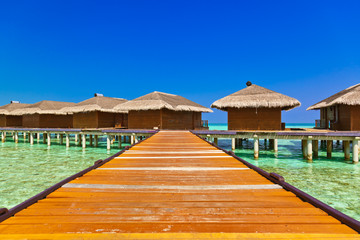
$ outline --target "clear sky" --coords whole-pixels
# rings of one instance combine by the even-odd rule
[[[302,103],[301,107],[283,113],[283,120],[287,122],[314,122],[319,116],[318,111],[306,111],[307,107],[343,89],[360,82],[360,1],[287,1],[225,1],[146,0],[142,1],[132,0],[125,1],[57,0],[31,1],[0,1],[0,105],[6,104],[11,100],[18,100],[24,103],[32,103],[43,100],[71,101],[78,102],[91,97],[96,91],[106,96],[133,99],[153,91],[161,91],[180,95],[208,107],[216,100],[245,87],[246,80],[256,84],[298,99]],[[227,122],[226,112],[215,110],[213,114],[204,114],[203,118],[215,122]]]

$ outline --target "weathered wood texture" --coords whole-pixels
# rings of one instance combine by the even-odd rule
[[[22,116],[14,116],[4,115],[0,115],[0,127],[21,127],[22,125]]]
[[[64,115],[44,114],[26,114],[28,115],[23,115],[23,127],[36,128],[72,128],[73,126],[73,116],[71,115]]]
[[[201,126],[201,112],[177,111],[173,111],[165,109],[161,110],[136,111],[129,111],[128,124],[130,129],[152,129],[156,127],[160,129],[169,129],[188,130],[199,129]]]
[[[245,237],[252,237],[256,239],[296,239],[301,237],[311,239],[312,234],[322,234],[315,236],[337,239],[357,236],[353,230],[308,203],[301,200],[292,193],[271,182],[235,159],[188,132],[170,131],[161,131],[102,166],[72,181],[31,206],[0,224],[0,235],[9,237],[22,235],[39,234],[37,239],[45,239],[67,233],[75,239],[87,236],[99,236],[106,240],[110,232],[114,238],[131,237],[142,240],[140,233],[151,238],[148,234],[153,233],[152,237],[171,236],[175,239],[180,238],[170,233],[182,233],[185,239],[201,237],[189,234],[213,233],[208,238],[226,238],[223,234],[238,233]]]
[[[97,128],[116,127],[114,126],[123,127],[127,127],[127,114],[115,113],[111,113],[95,111],[91,111],[93,112],[75,113],[74,112],[73,119],[73,124],[74,128]]]
[[[240,108],[242,109],[236,108],[227,108],[228,116],[228,130],[281,130],[281,108]]]

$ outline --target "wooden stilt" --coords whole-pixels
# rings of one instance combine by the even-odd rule
[[[350,158],[350,141],[343,141],[344,152],[344,156],[345,160],[349,160]]]
[[[214,144],[218,145],[218,138],[214,138]]]
[[[232,144],[232,150],[235,150],[236,146],[235,145],[235,138],[231,138]]]
[[[40,133],[37,133],[37,142],[39,142],[41,137],[40,138]]]
[[[85,149],[86,147],[86,134],[83,134],[82,137],[82,148]]]
[[[89,145],[92,146],[93,146],[93,135],[90,134],[89,137]]]
[[[95,147],[98,147],[98,135],[96,135],[94,136],[95,142]]]
[[[70,145],[70,139],[69,134],[66,134],[66,147],[69,147]]]
[[[122,139],[120,134],[118,137],[118,145],[121,150],[122,147]]]
[[[358,139],[354,139],[353,142],[353,163],[358,163],[359,161],[359,141]]]
[[[4,143],[6,140],[6,135],[5,134],[7,133],[3,132],[1,134],[2,142]]]
[[[134,143],[135,139],[134,141],[135,136],[133,135],[131,135],[130,145],[131,143],[131,145],[134,144]]]
[[[111,148],[111,136],[109,135],[107,135],[107,150],[110,150]]]
[[[75,140],[75,145],[77,145],[78,141],[78,136],[80,135],[76,134],[75,135],[75,139],[74,142]]]
[[[330,159],[332,158],[333,141],[334,140],[327,140],[327,158]]]
[[[278,139],[274,139],[273,142],[273,146],[274,152],[278,152]]]
[[[29,133],[29,137],[30,145],[33,145],[34,139],[33,133]]]
[[[307,149],[306,158],[308,161],[312,161],[313,157],[313,152],[312,154],[313,150],[312,141],[313,140],[309,139],[307,141],[306,151]]]
[[[51,146],[51,133],[47,133],[47,145],[50,146]]]
[[[59,134],[59,144],[62,145],[63,143],[63,134]]]
[[[14,139],[15,143],[18,143],[18,132],[15,132],[14,135]]]
[[[259,139],[258,137],[254,137],[254,158],[256,161],[259,157]]]
[[[312,143],[313,147],[312,145],[313,149],[313,158],[318,158],[318,154],[319,144],[318,140],[313,140]]]

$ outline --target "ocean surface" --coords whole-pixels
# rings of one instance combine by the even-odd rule
[[[253,160],[253,141],[244,141],[243,147],[234,151],[238,156],[269,172],[275,172],[283,176],[286,181],[335,208],[360,221],[360,164],[354,164],[349,161],[344,161],[342,147],[334,142],[333,159],[326,159],[326,148],[319,148],[319,158],[310,163],[302,158],[301,145],[299,140],[278,140],[279,149],[278,153],[274,153],[261,139],[260,144],[260,153],[259,160]],[[52,139],[52,145],[49,147],[41,142],[34,141],[32,146],[20,137],[18,145],[14,143],[10,137],[6,143],[0,143],[0,207],[10,208],[24,201],[60,181],[92,165],[97,159],[104,159],[119,151],[115,142],[111,151],[106,150],[106,139],[102,139],[99,148],[89,147],[85,149],[71,141],[72,145],[68,148],[59,145],[56,139]],[[219,139],[218,145],[226,150],[231,150],[231,140]],[[287,124],[286,127],[297,128],[309,128],[315,126],[311,124]],[[210,129],[227,130],[227,124],[209,124]]]
[[[350,161],[345,161],[341,143],[337,144],[334,140],[334,146],[332,159],[326,159],[326,146],[322,147],[319,146],[319,158],[310,163],[302,158],[301,140],[278,140],[278,154],[269,149],[269,142],[265,145],[263,140],[260,140],[260,149],[259,160],[253,160],[253,140],[243,142],[243,147],[234,151],[236,155],[249,162],[269,172],[274,172],[283,176],[287,182],[322,201],[340,211],[360,221],[360,164],[354,164]],[[231,140],[219,139],[218,145],[227,150],[231,150]],[[286,124],[286,128],[312,128],[315,124]],[[214,130],[227,130],[227,124],[209,124],[209,129]]]

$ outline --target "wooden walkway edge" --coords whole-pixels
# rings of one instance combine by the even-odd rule
[[[314,205],[303,201],[293,193],[283,188],[291,188],[277,175],[270,176],[265,172],[257,172],[235,157],[228,154],[189,132],[183,131],[161,131],[120,154],[113,159],[102,161],[92,168],[52,189],[51,193],[44,194],[44,199],[28,204],[27,208],[4,220],[0,225],[0,239],[175,239],[348,239],[360,239],[357,232]],[[269,181],[269,177],[279,181]]]

